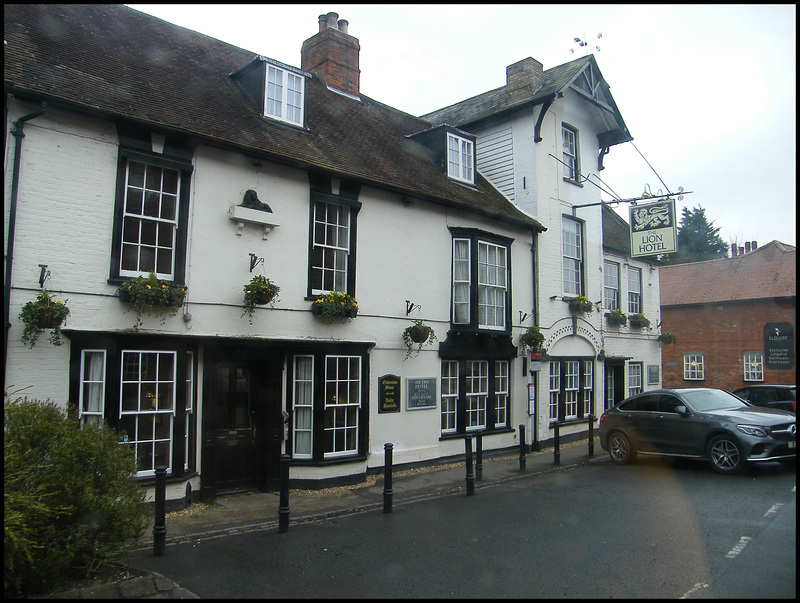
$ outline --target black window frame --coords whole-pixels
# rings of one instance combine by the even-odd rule
[[[440,372],[439,381],[441,394],[441,364],[446,361],[451,362],[456,362],[458,367],[458,395],[456,399],[456,431],[441,432],[441,395],[439,403],[439,420],[440,440],[462,438],[466,435],[481,433],[488,435],[513,431],[512,425],[513,389],[512,385],[513,365],[512,358],[501,356],[493,356],[469,358],[455,358],[443,355],[440,359]],[[468,376],[467,363],[471,362],[488,362],[488,387],[486,407],[486,427],[481,429],[467,429],[467,380]],[[508,403],[506,411],[506,425],[496,425],[496,379],[497,373],[495,363],[499,361],[508,362]]]
[[[162,337],[120,335],[92,333],[71,333],[69,381],[69,403],[79,408],[80,402],[82,355],[83,350],[105,351],[106,361],[104,376],[105,382],[103,406],[103,420],[112,429],[119,433],[121,428],[120,405],[122,358],[123,352],[172,352],[176,353],[175,382],[175,401],[171,439],[172,452],[170,477],[188,477],[196,473],[197,461],[196,455],[197,415],[198,350],[196,346]],[[189,351],[194,354],[192,383],[194,407],[192,413],[187,413],[185,404],[187,393],[186,372],[187,358]],[[188,431],[189,437],[188,447],[189,459],[185,458],[186,420],[192,421]],[[154,476],[139,476],[136,481],[145,484],[154,483]]]
[[[346,293],[355,298],[356,280],[357,219],[362,204],[357,200],[340,195],[312,190],[310,196],[309,214],[308,261],[307,288],[307,299],[315,299],[321,294],[314,292],[315,288],[313,287],[314,275],[313,259],[315,246],[314,235],[316,203],[323,203],[347,208],[350,212],[349,219],[347,270],[346,285]]]
[[[113,284],[120,284],[130,277],[120,275],[120,268],[122,249],[122,234],[125,198],[126,178],[129,160],[168,169],[177,170],[180,175],[180,189],[177,208],[178,218],[174,241],[174,272],[172,281],[181,285],[186,285],[186,257],[188,238],[188,224],[191,176],[194,168],[190,161],[180,158],[172,158],[141,150],[121,146],[118,155],[115,198],[109,274],[108,283]],[[140,274],[145,277],[146,272]]]
[[[369,434],[369,346],[366,344],[345,343],[310,347],[300,347],[288,350],[286,367],[286,408],[288,415],[287,420],[289,431],[285,449],[290,456],[293,465],[323,466],[364,460],[368,457]],[[357,450],[354,454],[325,457],[324,440],[325,416],[325,381],[326,359],[332,356],[356,356],[360,358],[360,406],[358,414],[358,431]],[[310,356],[314,357],[313,378],[312,437],[312,450],[310,458],[294,456],[294,373],[295,369],[294,360],[295,356]]]
[[[503,335],[511,335],[512,301],[512,245],[515,239],[477,229],[454,227],[450,227],[451,237],[451,253],[450,302],[450,329],[459,332],[484,333]],[[506,279],[504,328],[493,328],[479,325],[479,316],[478,249],[480,242],[504,247],[506,251]],[[454,242],[458,239],[468,239],[470,243],[470,313],[469,322],[459,323],[455,322],[454,301]]]

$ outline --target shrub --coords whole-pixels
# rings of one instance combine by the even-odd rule
[[[119,445],[117,435],[104,424],[80,427],[75,409],[66,412],[53,403],[20,399],[10,401],[7,396],[4,402],[4,596],[28,596],[50,592],[68,580],[100,576],[134,544],[144,531],[148,517],[143,490],[135,481],[135,462],[130,447]]]

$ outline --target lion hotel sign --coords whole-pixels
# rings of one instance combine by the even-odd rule
[[[633,257],[658,255],[677,252],[677,229],[675,215],[675,203],[673,199],[644,205],[637,205],[630,207],[631,247],[631,253]]]

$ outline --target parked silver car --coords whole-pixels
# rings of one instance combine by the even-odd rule
[[[602,448],[608,452],[612,461],[618,464],[630,464],[638,454],[647,454],[707,459],[713,469],[719,473],[732,474],[740,472],[748,462],[779,461],[790,465],[796,462],[796,416],[789,412],[753,406],[725,390],[710,388],[652,390],[630,397],[602,414],[599,424],[599,437]]]

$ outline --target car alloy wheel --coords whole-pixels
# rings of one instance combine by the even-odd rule
[[[738,473],[743,469],[745,461],[738,443],[732,437],[725,435],[719,435],[712,439],[707,450],[708,459],[713,469],[719,473],[726,474],[733,474]]]
[[[634,461],[636,454],[628,437],[620,432],[614,432],[609,438],[609,454],[612,461],[617,464],[624,465],[630,464]]]

